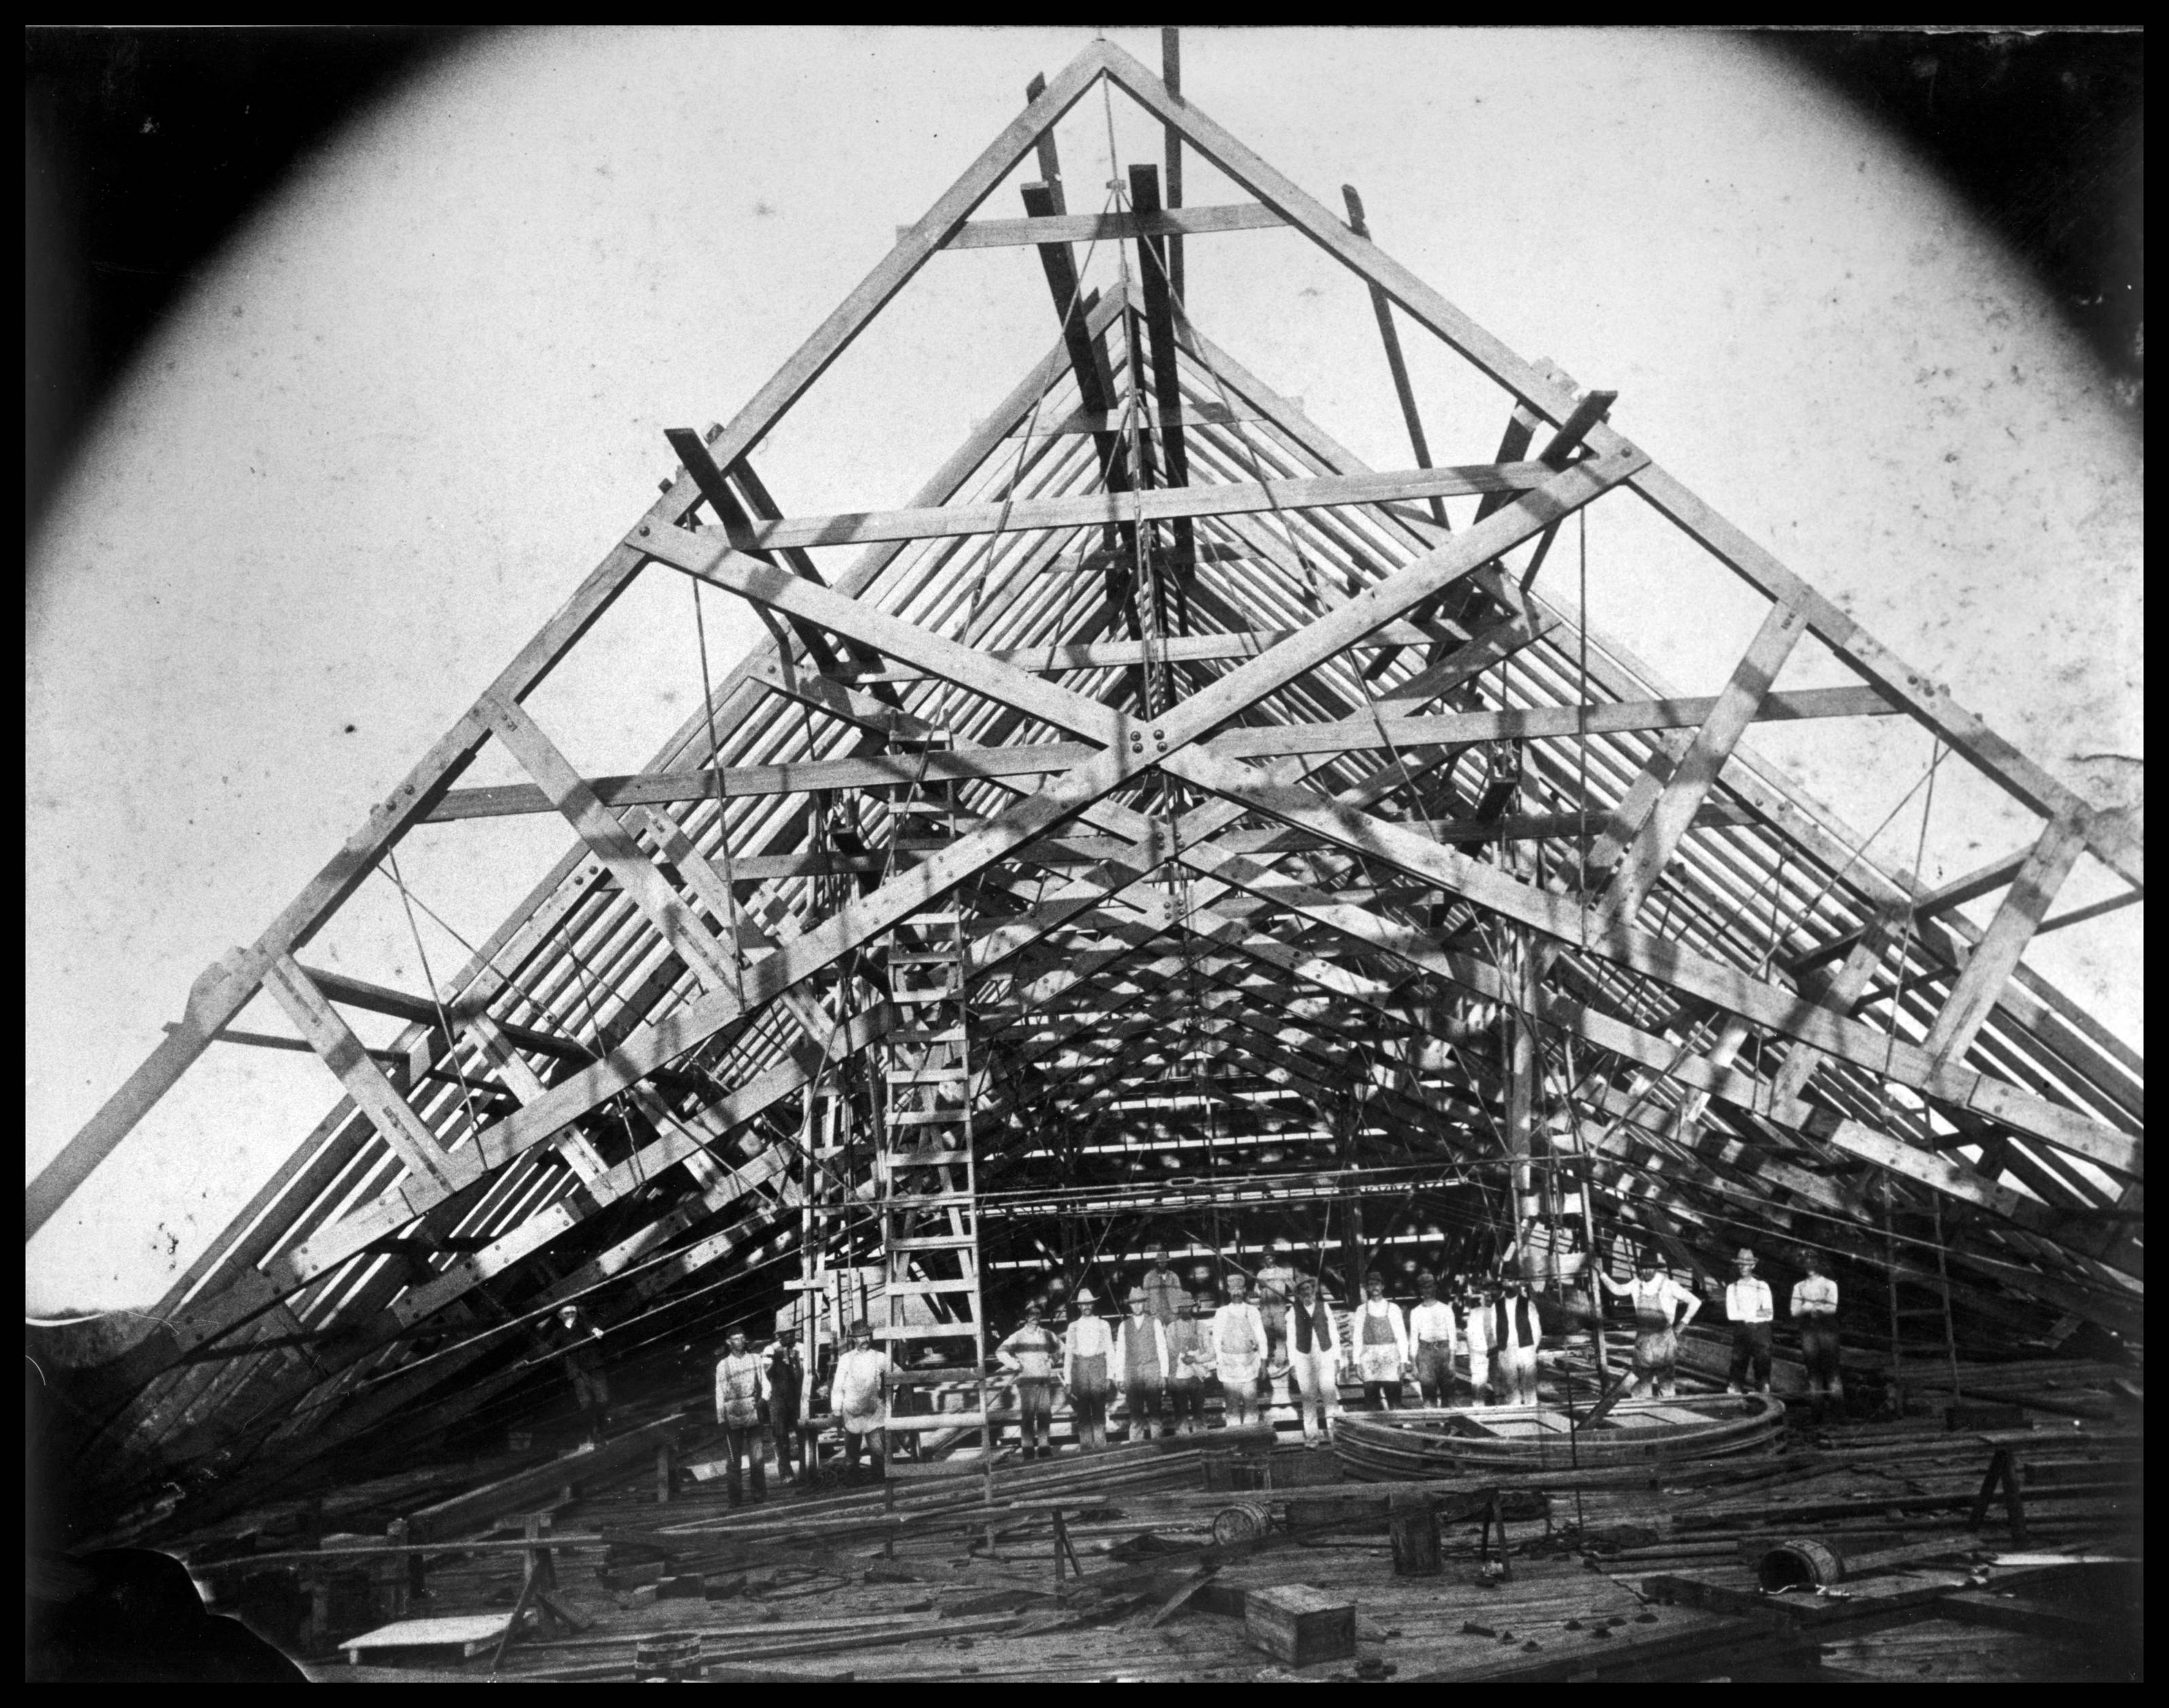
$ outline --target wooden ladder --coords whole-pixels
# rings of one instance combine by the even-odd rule
[[[980,1282],[979,1223],[972,1114],[973,1087],[963,917],[953,898],[902,922],[891,935],[887,963],[891,1001],[899,1014],[885,1052],[885,1097],[877,1163],[885,1278],[883,1321],[874,1325],[874,1336],[896,1356],[903,1385],[920,1376],[907,1363],[909,1350],[930,1342],[969,1341],[984,1457],[991,1466],[994,1439],[985,1371],[989,1353]],[[898,841],[925,830],[951,844],[960,833],[957,783],[920,777],[893,805]],[[915,739],[896,738],[892,745],[903,752],[943,750],[951,744],[946,731],[935,729]],[[912,1321],[908,1300],[924,1300],[929,1321]],[[955,1380],[954,1370],[943,1370],[932,1379]]]

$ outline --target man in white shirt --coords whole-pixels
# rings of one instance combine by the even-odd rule
[[[1655,1252],[1645,1250],[1638,1258],[1635,1279],[1623,1285],[1600,1271],[1597,1278],[1609,1293],[1630,1298],[1636,1319],[1637,1333],[1633,1365],[1635,1398],[1671,1398],[1676,1393],[1676,1330],[1686,1326],[1700,1310],[1701,1300],[1663,1273]]]
[[[1231,1272],[1225,1281],[1228,1301],[1215,1310],[1210,1331],[1217,1372],[1223,1388],[1225,1427],[1244,1428],[1260,1421],[1258,1381],[1266,1349],[1266,1328],[1258,1310],[1246,1300],[1247,1283],[1239,1272]]]
[[[1820,1255],[1810,1248],[1804,1257],[1808,1275],[1793,1288],[1789,1310],[1799,1324],[1803,1358],[1806,1366],[1813,1421],[1820,1426],[1825,1419],[1826,1409],[1835,1409],[1841,1420],[1845,1404],[1836,1320],[1838,1287]]]
[[[871,1325],[863,1318],[850,1324],[848,1348],[839,1356],[831,1379],[831,1405],[843,1428],[848,1472],[855,1475],[862,1452],[870,1447],[877,1469],[886,1476],[886,1427],[888,1415],[887,1394],[893,1373],[889,1354],[874,1346]]]
[[[1534,1406],[1537,1402],[1537,1351],[1543,1331],[1540,1316],[1527,1278],[1515,1278],[1506,1283],[1499,1300],[1490,1313],[1489,1336],[1498,1371],[1500,1404]]]
[[[1462,1328],[1468,1356],[1468,1377],[1471,1405],[1484,1405],[1490,1402],[1490,1330],[1493,1291],[1479,1284],[1471,1287],[1463,1300]]]
[[[1097,1314],[1095,1294],[1081,1286],[1073,1297],[1076,1314],[1064,1337],[1063,1382],[1069,1393],[1073,1418],[1080,1451],[1095,1451],[1106,1445],[1106,1417],[1111,1386],[1113,1338],[1109,1325]]]
[[[1385,1297],[1383,1277],[1373,1272],[1364,1278],[1366,1297],[1351,1321],[1350,1337],[1367,1406],[1374,1410],[1396,1409],[1409,1358],[1408,1341],[1399,1308]]]
[[[1733,1340],[1727,1392],[1740,1395],[1751,1368],[1754,1392],[1769,1392],[1772,1350],[1772,1342],[1774,1307],[1770,1286],[1756,1274],[1756,1257],[1751,1249],[1741,1247],[1735,1256],[1736,1278],[1725,1288],[1726,1316],[1733,1326]]]
[[[1426,1272],[1418,1276],[1419,1302],[1410,1313],[1408,1328],[1421,1401],[1427,1407],[1452,1403],[1452,1361],[1460,1329],[1453,1307],[1441,1298],[1437,1277]]]
[[[742,1460],[750,1459],[752,1497],[756,1503],[765,1499],[765,1458],[761,1439],[762,1412],[769,1394],[764,1359],[749,1350],[746,1335],[741,1330],[728,1336],[727,1353],[714,1368],[716,1420],[724,1429],[727,1455],[727,1487],[729,1503],[735,1508],[742,1501]]]

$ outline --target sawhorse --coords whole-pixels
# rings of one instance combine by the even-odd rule
[[[1081,1564],[1073,1545],[1063,1513],[1058,1507],[1053,1513],[1055,1578],[1058,1597],[1062,1593],[1065,1559],[1070,1573],[1080,1581],[1084,1575]]]
[[[2021,1485],[2024,1469],[2022,1459],[2009,1445],[1995,1448],[1990,1464],[1970,1512],[1968,1529],[1977,1533],[1983,1526],[1990,1502],[2001,1486],[2013,1544],[2024,1547],[2027,1536]]]
[[[498,1669],[530,1607],[536,1611],[542,1631],[552,1635],[561,1630],[576,1634],[593,1624],[560,1599],[552,1549],[546,1545],[552,1520],[549,1513],[530,1513],[524,1522],[523,1538],[530,1545],[523,1550],[523,1585],[490,1664],[493,1675]]]

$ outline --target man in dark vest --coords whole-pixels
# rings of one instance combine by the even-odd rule
[[[1328,1421],[1338,1394],[1340,1340],[1331,1307],[1320,1298],[1316,1280],[1304,1276],[1295,1283],[1295,1300],[1288,1321],[1288,1361],[1298,1396],[1306,1446],[1317,1448],[1328,1441]]]
[[[765,1373],[768,1388],[770,1428],[774,1440],[779,1478],[786,1481],[797,1481],[798,1438],[804,1382],[804,1368],[795,1332],[786,1330],[780,1332],[768,1353]]]
[[[1124,1391],[1130,1420],[1130,1438],[1133,1441],[1150,1439],[1159,1433],[1164,1397],[1170,1371],[1165,1331],[1151,1311],[1151,1300],[1143,1286],[1132,1289],[1126,1301],[1130,1312],[1116,1330],[1112,1354],[1114,1379]]]
[[[1505,1278],[1505,1289],[1493,1310],[1490,1339],[1500,1403],[1533,1406],[1537,1403],[1537,1348],[1542,1335],[1542,1323],[1527,1277]]]

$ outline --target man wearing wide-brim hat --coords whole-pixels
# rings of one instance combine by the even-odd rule
[[[1132,1440],[1150,1439],[1159,1432],[1163,1407],[1163,1396],[1170,1374],[1170,1359],[1164,1330],[1151,1310],[1151,1299],[1144,1287],[1132,1287],[1126,1300],[1129,1312],[1115,1333],[1112,1358],[1114,1373],[1125,1394]]]
[[[1735,1256],[1736,1278],[1728,1285],[1724,1294],[1727,1316],[1733,1326],[1733,1340],[1727,1392],[1740,1394],[1751,1371],[1753,1392],[1769,1392],[1772,1369],[1774,1305],[1771,1287],[1756,1273],[1757,1261],[1753,1250],[1742,1246]]]
[[[1106,1445],[1106,1416],[1110,1393],[1113,1339],[1109,1326],[1098,1314],[1096,1297],[1089,1288],[1079,1287],[1074,1296],[1074,1318],[1068,1327],[1064,1342],[1063,1380],[1069,1392],[1080,1451],[1097,1450]]]

